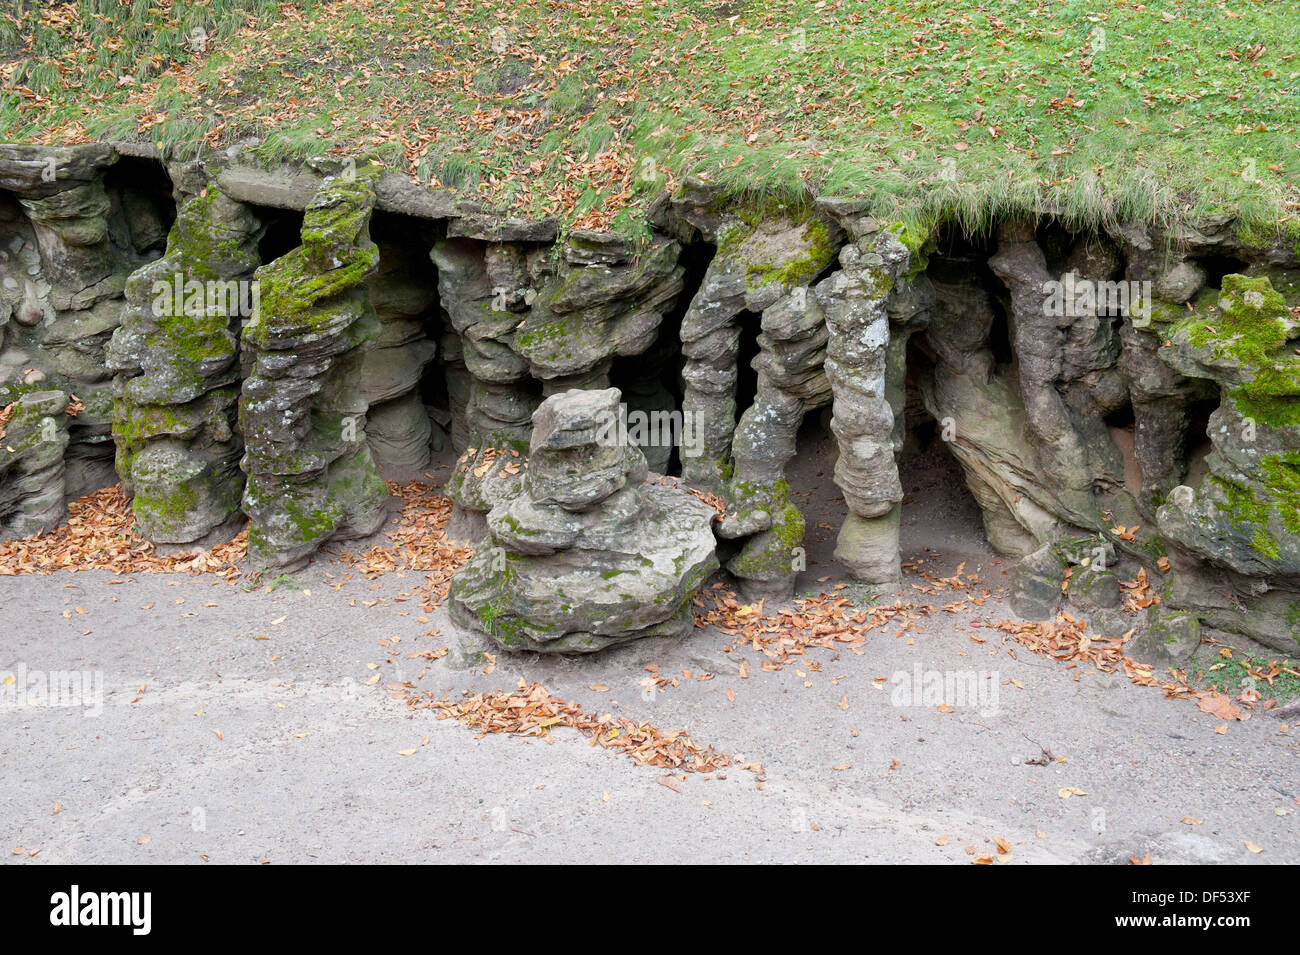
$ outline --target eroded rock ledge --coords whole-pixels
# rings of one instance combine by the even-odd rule
[[[1115,628],[1113,574],[1144,568],[1163,597],[1150,632],[1171,633],[1171,648],[1201,625],[1231,631],[1291,653],[1300,645],[1300,264],[1296,241],[1242,235],[1227,218],[1179,229],[1107,221],[1073,232],[1050,214],[1002,221],[975,238],[944,228],[923,236],[865,215],[866,204],[827,199],[786,206],[731,201],[699,181],[655,202],[644,242],[558,228],[557,222],[516,220],[418,188],[367,164],[332,158],[268,172],[225,152],[179,166],[90,145],[56,148],[0,146],[0,408],[7,408],[0,464],[0,527],[24,535],[62,519],[66,500],[120,476],[147,538],[174,547],[204,547],[233,535],[247,518],[254,559],[268,568],[299,565],[328,540],[370,533],[384,520],[385,478],[417,476],[444,441],[462,455],[449,485],[460,533],[534,560],[505,520],[544,529],[533,471],[498,466],[539,450],[538,413],[557,395],[617,389],[622,418],[664,426],[629,433],[636,472],[671,473],[728,505],[711,533],[728,571],[753,593],[789,594],[801,569],[805,520],[786,478],[801,425],[821,421],[839,449],[833,477],[848,506],[834,555],[852,577],[885,589],[899,581],[900,462],[932,430],[959,462],[993,547],[1020,560],[1015,597],[1028,614],[1051,614],[1070,569],[1069,600]],[[235,288],[236,294],[193,310],[160,289]],[[573,650],[628,636],[628,626],[574,629]],[[525,644],[564,642],[534,620]],[[546,559],[562,554],[600,551],[556,539]],[[637,491],[638,508],[652,509],[658,491]],[[459,613],[482,621],[466,590]],[[629,494],[614,489],[599,504],[612,509]],[[466,579],[489,585],[478,559]]]

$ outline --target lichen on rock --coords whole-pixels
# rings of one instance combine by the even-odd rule
[[[122,322],[108,349],[108,366],[116,372],[114,422],[118,474],[133,499],[133,510],[144,537],[161,544],[208,546],[232,537],[243,522],[240,507],[244,481],[238,465],[244,447],[236,425],[240,384],[239,333],[258,298],[252,276],[259,263],[258,246],[264,227],[254,212],[211,185],[183,201],[169,235],[167,254],[132,274],[126,285]]]
[[[358,378],[366,348],[378,337],[379,327],[365,282],[378,266],[378,250],[367,234],[378,168],[366,165],[351,175],[327,178],[305,212],[301,246],[255,272],[261,288],[260,303],[242,337],[243,361],[248,370],[239,414],[246,447],[242,466],[248,478],[242,505],[249,518],[250,557],[265,567],[295,567],[328,540],[367,536],[381,527],[386,515],[387,488],[377,472],[366,437],[367,403]]]
[[[609,420],[617,415],[621,396],[617,389],[566,392],[546,398],[535,414],[527,474],[516,493],[496,505],[487,516],[488,536],[472,559],[454,578],[450,596],[451,615],[459,626],[486,633],[505,649],[557,653],[586,653],[649,636],[681,636],[692,629],[690,601],[716,565],[711,507],[677,488],[644,483],[648,470],[639,449],[607,440]]]

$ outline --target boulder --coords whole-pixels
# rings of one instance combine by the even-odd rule
[[[512,495],[494,506],[487,516],[488,534],[472,560],[453,578],[449,610],[458,626],[485,633],[505,649],[555,653],[587,653],[648,636],[681,636],[692,629],[691,599],[717,565],[711,527],[715,513],[709,505],[675,487],[643,483],[648,473],[640,450],[609,441],[609,423],[617,418],[621,396],[616,388],[596,391],[573,390],[546,398],[534,415],[527,473]]]

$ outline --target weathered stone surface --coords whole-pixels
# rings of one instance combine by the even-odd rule
[[[0,539],[23,536],[52,528],[66,518],[64,478],[64,454],[69,442],[65,412],[70,398],[65,392],[54,390],[30,390],[13,402],[0,406]]]
[[[156,544],[214,543],[208,537],[223,527],[232,535],[238,528],[244,481],[238,465],[244,446],[236,428],[240,378],[238,358],[240,324],[250,316],[257,299],[253,279],[263,227],[255,213],[212,186],[183,202],[169,237],[167,254],[132,274],[126,286],[126,306],[107,352],[107,367],[117,372],[113,425],[117,468],[125,489],[133,496],[133,510],[143,534]]]
[[[163,213],[156,195],[120,182],[106,186],[105,174],[119,158],[113,150],[100,144],[68,147],[0,146],[0,190],[0,214],[0,391],[11,396],[34,387],[66,392],[73,405],[85,409],[69,418],[64,491],[70,498],[112,483],[114,447],[111,439],[112,373],[106,361],[106,348],[121,319],[123,290],[129,271],[157,256]]]
[[[485,632],[506,649],[545,652],[590,652],[647,636],[680,636],[691,629],[690,601],[708,574],[717,567],[711,523],[715,512],[706,504],[678,489],[642,483],[648,471],[637,448],[607,444],[603,431],[604,422],[617,415],[621,396],[616,388],[598,391],[571,391],[545,399],[535,416],[527,476],[517,493],[496,505],[488,515],[488,538],[453,581],[449,608],[458,626]]]
[[[772,582],[788,577],[793,584],[792,550],[802,542],[804,520],[789,501],[784,467],[794,457],[796,436],[805,414],[830,402],[831,390],[824,369],[827,335],[824,311],[809,290],[800,287],[763,310],[759,355],[753,363],[758,376],[755,400],[741,417],[733,438],[734,471],[727,489],[728,515],[719,528],[719,535],[733,539],[763,534],[763,541],[747,540],[743,552],[728,565],[739,578]],[[778,533],[766,533],[779,526]]]
[[[1287,303],[1266,277],[1228,275],[1216,304],[1198,298],[1198,307],[1165,330],[1169,344],[1159,355],[1180,374],[1214,381],[1221,394],[1221,404],[1210,417],[1208,432],[1212,450],[1204,461],[1208,472],[1196,487],[1176,486],[1156,512],[1161,534],[1173,544],[1176,575],[1186,578],[1178,587],[1178,607],[1195,608],[1217,627],[1249,635],[1270,645],[1291,650],[1300,633],[1300,360],[1293,351],[1300,328]],[[1204,586],[1217,567],[1219,587]]]
[[[363,166],[353,178],[327,179],[307,209],[302,229],[302,245],[256,272],[262,299],[243,336],[244,361],[248,369],[239,416],[246,444],[242,465],[248,479],[242,504],[250,519],[249,544],[253,562],[269,567],[298,567],[327,540],[365,536],[377,530],[385,518],[387,490],[376,469],[366,438],[367,403],[358,383],[365,349],[379,336],[379,326],[364,282],[378,267],[378,251],[368,233],[377,169]]]
[[[717,251],[683,319],[680,334],[685,359],[683,412],[695,416],[703,435],[703,453],[683,462],[683,478],[701,490],[723,493],[736,421],[736,384],[742,312],[760,313],[797,289],[804,288],[833,262],[840,234],[838,227],[809,214],[782,213],[769,217],[710,211],[697,213],[701,229],[717,246]]]
[[[1129,654],[1138,660],[1162,669],[1184,666],[1198,648],[1201,638],[1201,625],[1196,615],[1185,611],[1169,610],[1159,605],[1149,610],[1146,628],[1137,633],[1127,647]]]
[[[1059,609],[1062,598],[1067,562],[1052,544],[1045,544],[1020,560],[1013,571],[1009,598],[1009,602],[1014,612],[1023,618],[1036,621],[1054,620]]]
[[[1067,597],[1071,605],[1086,614],[1098,610],[1119,608],[1121,601],[1121,591],[1118,578],[1113,572],[1095,569],[1091,566],[1076,567],[1068,583]]]
[[[884,514],[873,517],[866,517],[850,512],[846,517],[837,537],[834,557],[850,571],[854,578],[873,586],[889,589],[897,586],[901,575],[899,564],[899,525],[902,508],[897,504]]]
[[[1109,319],[1102,321],[1098,315],[1050,309],[1049,283],[1066,283],[1067,276],[1056,276],[1048,271],[1043,251],[1036,242],[1032,222],[1012,223],[999,227],[997,251],[988,264],[1010,289],[1019,389],[1027,432],[1032,441],[1037,481],[1051,488],[1057,511],[1078,527],[1095,528],[1103,525],[1103,507],[1120,523],[1137,518],[1136,506],[1124,487],[1123,460],[1104,423],[1103,414],[1124,404],[1128,394],[1114,366],[1119,353]],[[1078,277],[1089,280],[1106,279],[1107,275]]]
[[[431,422],[419,396],[419,385],[426,367],[434,357],[437,345],[426,334],[425,318],[437,304],[436,291],[428,280],[425,250],[412,246],[384,243],[379,245],[379,266],[370,283],[372,304],[380,324],[380,335],[362,359],[361,389],[369,407],[367,428],[372,455],[387,479],[402,482],[416,477],[429,463],[432,445]]]
[[[836,556],[860,581],[890,587],[901,578],[897,555],[898,505],[903,495],[894,458],[894,412],[886,394],[889,334],[889,318],[885,303],[909,260],[908,251],[891,232],[882,232],[845,246],[838,255],[841,268],[816,286],[813,293],[826,317],[828,334],[825,371],[833,392],[831,429],[840,449],[834,475],[850,511],[837,541]],[[893,558],[885,557],[892,545]]]
[[[486,515],[496,505],[517,495],[522,486],[529,459],[514,449],[477,448],[469,450],[458,459],[446,484],[446,493],[454,505],[445,532],[447,539],[478,543],[487,533]]]
[[[542,381],[545,391],[563,390],[566,385],[595,387],[608,382],[608,372],[614,357],[642,354],[654,343],[663,315],[672,307],[682,290],[684,269],[677,264],[680,248],[677,242],[661,237],[654,238],[647,248],[635,253],[619,240],[580,231],[570,236],[557,265],[546,277],[514,339],[514,347],[528,362],[531,375]]]
[[[430,255],[438,270],[439,299],[459,340],[460,356],[470,380],[465,402],[463,432],[466,443],[481,447],[509,447],[522,451],[527,447],[531,415],[539,400],[528,378],[528,361],[514,350],[514,339],[537,293],[530,276],[526,254],[516,246],[450,238],[437,243]],[[453,436],[458,431],[453,417]]]

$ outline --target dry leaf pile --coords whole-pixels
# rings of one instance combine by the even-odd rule
[[[156,553],[154,545],[141,536],[128,500],[121,486],[117,485],[85,496],[70,504],[68,522],[48,532],[0,543],[0,575],[46,574],[61,570],[105,570],[120,574],[147,572],[200,574],[216,572],[234,580],[241,573],[237,564],[247,556],[246,530],[225,544],[194,555],[163,556]]]
[[[1199,709],[1221,720],[1248,720],[1255,705],[1261,698],[1257,690],[1247,688],[1235,698],[1216,690],[1199,690],[1189,684],[1183,671],[1173,671],[1168,679],[1157,678],[1154,666],[1137,662],[1122,652],[1129,635],[1117,638],[1095,638],[1086,633],[1087,623],[1075,620],[1069,613],[1060,613],[1055,621],[1045,622],[1003,621],[988,624],[1037,654],[1070,664],[1087,663],[1103,673],[1121,672],[1135,685],[1160,687],[1169,699],[1195,699]],[[1292,672],[1280,663],[1274,662],[1269,668],[1249,671],[1269,684],[1280,672]],[[1270,700],[1263,703],[1263,709],[1270,709],[1276,701]]]
[[[435,709],[439,719],[455,719],[486,734],[499,733],[545,738],[557,726],[571,727],[589,737],[593,746],[619,750],[643,765],[688,772],[712,772],[731,765],[731,758],[709,746],[701,746],[683,731],[666,732],[645,723],[639,724],[625,718],[587,712],[576,702],[555,697],[540,683],[525,684],[521,679],[515,692],[499,691],[469,694],[460,702],[432,698],[432,694],[407,697],[407,705],[412,709]]]
[[[1145,568],[1140,568],[1136,577],[1127,581],[1121,581],[1120,585],[1122,594],[1122,608],[1126,613],[1135,614],[1161,602],[1159,594],[1154,591],[1147,577]]]
[[[481,460],[472,472],[475,479],[482,479],[499,459],[503,462],[497,476],[503,479],[509,476],[517,475],[528,468],[528,459],[516,450],[485,447],[482,451]],[[469,448],[457,461],[458,470],[464,473],[469,467],[469,463],[479,458],[480,450],[476,448]]]
[[[339,555],[343,561],[356,568],[369,579],[397,570],[424,572],[428,582],[415,593],[422,598],[425,612],[432,611],[446,598],[452,575],[474,555],[474,548],[463,543],[446,540],[445,529],[453,503],[437,489],[415,481],[403,486],[390,483],[390,491],[402,500],[401,516],[397,527],[385,534],[392,544],[373,547],[358,556],[345,552]]]
[[[865,641],[867,632],[897,624],[901,625],[896,637],[914,628],[932,609],[896,600],[894,604],[861,608],[845,597],[826,593],[796,601],[793,608],[765,616],[762,603],[743,605],[736,600],[736,594],[718,586],[695,597],[694,605],[701,610],[695,614],[695,627],[715,626],[723,634],[735,638],[724,651],[747,647],[763,654],[762,670],[778,670],[796,661],[792,658],[805,656],[808,647],[835,649],[837,645],[847,645],[856,653]]]

